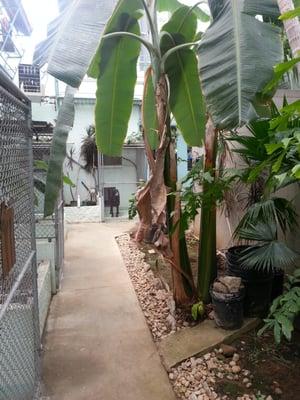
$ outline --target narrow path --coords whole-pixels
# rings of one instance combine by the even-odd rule
[[[176,400],[162,365],[122,260],[114,236],[125,230],[129,225],[112,223],[109,224],[83,224],[70,226],[66,246],[66,262],[62,289],[53,299],[47,326],[44,346],[43,371],[44,395],[46,399],[57,400]]]

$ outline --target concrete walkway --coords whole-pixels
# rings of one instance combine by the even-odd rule
[[[66,243],[66,262],[62,289],[54,298],[51,307],[44,344],[43,371],[44,395],[46,399],[57,400],[176,400],[149,331],[115,241],[114,236],[126,230],[130,225],[123,223],[111,223],[109,224],[83,224],[70,226]]]

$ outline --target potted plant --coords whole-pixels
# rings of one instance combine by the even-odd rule
[[[246,316],[264,317],[268,311],[270,303],[272,299],[272,290],[275,272],[284,270],[295,263],[300,256],[291,249],[282,241],[278,240],[278,228],[275,223],[270,222],[260,221],[255,224],[251,223],[244,227],[238,229],[237,234],[239,239],[247,241],[249,245],[235,246],[230,248],[227,252],[227,256],[228,274],[240,277],[244,283],[246,292],[245,296],[244,311]]]
[[[283,289],[284,271],[286,267],[295,263],[299,255],[291,250],[283,241],[288,231],[293,230],[297,225],[297,215],[291,201],[273,194],[277,190],[293,182],[293,179],[278,179],[278,174],[280,170],[285,168],[285,161],[283,157],[275,158],[281,147],[276,141],[281,141],[284,148],[285,143],[290,143],[289,136],[293,135],[293,127],[295,123],[295,116],[290,118],[284,114],[284,106],[280,113],[273,103],[268,111],[270,117],[256,121],[248,125],[250,135],[241,135],[235,132],[227,139],[239,145],[233,151],[239,154],[244,164],[241,180],[249,187],[249,193],[245,203],[246,212],[235,230],[234,238],[244,241],[243,245],[235,246],[228,249],[227,254],[228,274],[241,277],[246,287],[245,306],[245,314],[251,316],[265,316],[271,300],[282,294]],[[286,137],[282,137],[284,128]],[[289,153],[285,147],[284,154]]]

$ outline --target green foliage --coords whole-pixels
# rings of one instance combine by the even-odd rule
[[[296,269],[293,275],[288,277],[288,282],[286,286],[287,292],[275,299],[270,309],[270,312],[268,316],[264,321],[265,325],[259,330],[258,335],[262,335],[267,330],[273,330],[276,343],[279,344],[284,336],[287,340],[291,340],[292,335],[294,328],[294,322],[296,317],[300,312],[300,269]]]
[[[238,143],[240,147],[232,151],[237,152],[250,167],[244,171],[244,181],[250,183],[257,181],[260,177],[264,177],[265,182],[265,186],[268,191],[277,190],[290,184],[299,179],[300,151],[300,100],[290,104],[284,98],[284,105],[279,112],[273,104],[270,116],[270,118],[253,122],[248,126],[252,134],[251,136],[238,135],[237,133],[233,133],[227,140]]]
[[[136,68],[138,58],[140,51],[140,43],[130,37],[122,36],[108,38],[103,40],[98,51],[98,56],[97,60],[99,67],[99,74],[97,77],[97,85],[95,115],[96,139],[98,149],[104,154],[108,154],[112,156],[117,156],[121,154],[124,141],[127,133],[128,123],[131,113],[137,75]],[[133,17],[129,14],[121,14],[115,26],[115,19],[113,18],[106,28],[106,32],[117,31],[122,31],[129,32],[136,35],[140,35],[140,30],[137,18]]]
[[[128,214],[128,218],[131,220],[134,219],[138,212],[137,207],[137,202],[136,193],[132,193],[132,194],[129,200]],[[137,190],[138,190],[142,189],[145,185],[145,183],[144,181],[140,181],[140,182],[138,185]]]
[[[240,261],[245,268],[250,268],[260,270],[267,272],[273,271],[276,269],[281,270],[294,265],[299,259],[300,255],[292,250],[284,243],[277,238],[277,228],[276,224],[259,222],[255,225],[248,223],[247,227],[243,228],[238,231],[238,235],[239,239],[256,242],[255,246],[251,246],[244,251],[243,252]]]
[[[194,50],[186,48],[182,48],[169,56],[166,60],[164,68],[169,80],[170,86],[170,107],[173,114],[184,138],[187,143],[192,146],[199,146],[204,137],[205,129],[205,107],[200,85],[197,62],[197,58]],[[193,11],[188,6],[177,9],[168,22],[161,29],[162,36],[160,45],[162,53],[165,54],[176,46],[192,42],[195,40],[197,24],[197,18]]]
[[[255,225],[259,223],[270,225],[278,225],[284,235],[289,231],[291,231],[298,226],[297,218],[298,218],[295,208],[291,201],[284,198],[278,197],[272,197],[268,199],[262,199],[249,207],[247,209],[243,217],[239,223],[236,229],[235,235],[237,235],[241,230],[246,228],[250,225]],[[276,231],[276,238],[278,237],[278,233]]]
[[[76,186],[70,178],[69,176],[64,175],[63,178],[63,183],[71,187],[72,188],[76,187]]]
[[[287,12],[283,14],[278,18],[283,21],[290,19],[295,18],[300,16],[300,7],[296,7],[295,9]]]
[[[263,93],[268,93],[275,88],[282,79],[284,75],[294,68],[296,64],[300,62],[300,57],[296,57],[288,61],[278,64],[274,67],[274,75],[273,79],[269,82],[268,83],[263,90]]]
[[[217,174],[218,176],[214,178],[214,171],[204,171],[203,166],[203,158],[196,162],[192,169],[188,173],[182,182],[183,186],[181,194],[181,197],[183,205],[182,220],[184,230],[188,229],[189,223],[193,221],[198,214],[200,209],[204,205],[209,208],[209,204],[215,203],[218,207],[223,203],[225,193],[231,188],[233,183],[239,178],[238,171],[232,170],[228,170],[223,174]],[[206,183],[208,184],[205,191],[199,189],[202,186]],[[196,190],[196,185],[199,190]]]
[[[200,318],[202,318],[205,312],[205,309],[204,304],[201,300],[200,302],[193,304],[191,310],[192,318],[196,321]]]
[[[129,220],[130,220],[134,219],[137,214],[137,202],[136,197],[134,192],[131,197],[129,199],[128,216]]]

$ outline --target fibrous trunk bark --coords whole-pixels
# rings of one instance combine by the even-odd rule
[[[181,208],[179,195],[167,196],[168,192],[176,192],[177,188],[177,163],[174,145],[172,142],[170,124],[170,118],[168,106],[168,87],[166,79],[163,74],[159,80],[155,91],[158,123],[158,135],[160,144],[154,158],[145,136],[145,146],[151,174],[149,180],[144,188],[140,190],[137,196],[138,200],[138,209],[140,217],[140,228],[136,236],[136,240],[142,240],[147,230],[152,226],[156,227],[155,243],[160,249],[172,267],[173,293],[174,299],[177,305],[191,304],[195,292],[184,233],[181,232],[180,221]]]
[[[217,274],[216,245],[216,203],[214,199],[204,196],[201,209],[201,218],[199,240],[198,274],[197,290],[199,299],[207,303],[210,301],[209,289]],[[215,179],[215,172],[217,152],[217,145],[218,133],[213,124],[211,119],[209,119],[206,126],[204,164],[204,171],[210,173]],[[214,184],[212,183],[205,182],[202,187],[203,193],[206,193],[208,186]]]
[[[284,26],[289,43],[294,57],[300,56],[300,25],[298,17],[290,19],[284,21]],[[294,9],[293,0],[277,0],[280,12],[283,14]],[[297,66],[298,73],[300,78],[300,63],[298,63]]]

